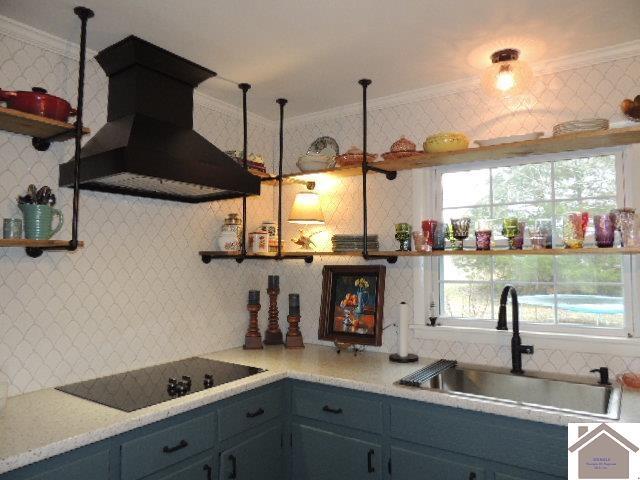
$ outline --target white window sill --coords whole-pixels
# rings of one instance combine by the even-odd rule
[[[531,344],[538,348],[547,349],[556,349],[566,351],[602,354],[633,356],[640,356],[640,339],[636,338],[603,336],[596,336],[559,333],[520,331],[523,344]],[[468,343],[510,346],[512,332],[473,327],[449,326],[437,326],[415,325],[410,325],[416,338],[422,339],[455,341]]]

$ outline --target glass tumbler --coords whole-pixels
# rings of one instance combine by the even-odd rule
[[[596,215],[594,217],[595,241],[598,248],[608,248],[613,247],[615,235],[615,218],[613,214],[609,213],[608,214]]]
[[[620,229],[622,246],[625,247],[635,247],[640,246],[640,239],[638,233],[639,222],[636,214],[631,212],[621,212],[618,219]]]
[[[553,230],[552,225],[552,221],[549,219],[538,219],[534,221],[534,225],[530,230],[531,243],[533,249],[548,249],[552,248],[553,239],[552,234]]]
[[[434,232],[433,242],[432,249],[435,250],[445,250],[447,234],[448,234],[448,225],[443,222],[437,222]]]
[[[563,219],[563,240],[565,247],[570,249],[583,248],[585,235],[589,217],[588,212],[573,212],[565,215]]]
[[[431,244],[430,246],[425,237],[421,231],[413,231],[412,234],[414,246],[415,250],[421,252],[431,251]]]
[[[422,233],[424,237],[426,242],[429,246],[433,247],[436,230],[437,226],[439,222],[433,219],[426,219],[421,222],[422,229]]]

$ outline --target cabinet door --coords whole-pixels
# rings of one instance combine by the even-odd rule
[[[393,480],[485,480],[485,474],[484,469],[474,464],[473,459],[448,453],[444,456],[440,456],[436,453],[425,453],[392,446],[391,450],[392,476]]]
[[[283,463],[282,430],[281,426],[274,426],[255,435],[243,442],[221,453],[220,462],[220,479],[253,480],[283,480]]]
[[[560,480],[565,477],[552,476],[532,471],[518,470],[510,468],[508,472],[495,472],[495,480]]]
[[[380,445],[308,426],[299,424],[293,424],[293,447],[292,451],[293,477],[297,480],[334,480],[338,479],[361,480],[374,480],[382,478],[382,450]]]

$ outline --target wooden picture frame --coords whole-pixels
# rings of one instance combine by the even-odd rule
[[[382,340],[384,293],[386,270],[385,266],[334,266],[328,265],[323,267],[323,284],[318,338],[322,340],[329,340],[352,344],[381,346]]]

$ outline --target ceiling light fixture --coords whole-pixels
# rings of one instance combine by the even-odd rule
[[[494,52],[491,56],[492,65],[486,71],[482,80],[482,86],[485,91],[491,95],[505,97],[519,95],[525,92],[528,87],[533,76],[533,72],[527,63],[519,59],[520,51],[516,49],[505,49]]]

